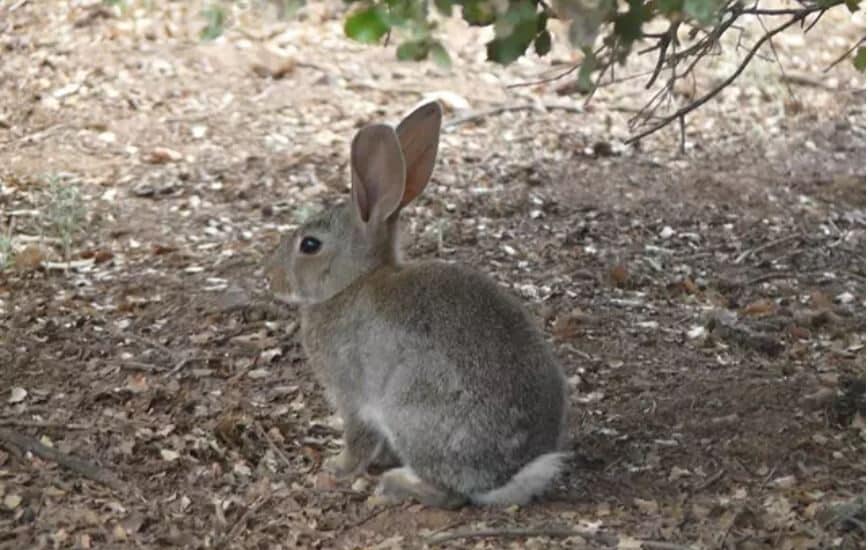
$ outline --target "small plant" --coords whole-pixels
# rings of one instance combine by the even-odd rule
[[[223,7],[217,3],[213,3],[202,12],[206,20],[206,25],[202,30],[199,37],[204,40],[214,40],[223,34],[226,21],[226,13]]]
[[[75,235],[84,223],[86,211],[79,189],[75,184],[68,182],[62,182],[60,177],[53,176],[49,178],[49,201],[45,213],[47,221],[61,243],[65,260],[69,261],[72,242]]]
[[[4,235],[0,235],[0,271],[4,270],[11,265],[12,259],[12,242],[10,236]]]

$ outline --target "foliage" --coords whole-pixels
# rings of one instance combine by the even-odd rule
[[[212,40],[220,36],[223,32],[226,21],[226,13],[222,6],[218,4],[212,4],[202,12],[206,20],[206,25],[202,30],[200,35],[203,40]]]
[[[48,181],[49,185],[48,192],[48,204],[45,212],[46,220],[61,243],[65,259],[69,260],[72,241],[75,235],[80,231],[85,219],[86,210],[78,187],[72,183],[64,182],[57,176],[51,176]]]
[[[800,0],[796,7],[765,7],[758,1],[748,5],[740,0],[555,0],[551,5],[544,0],[435,0],[432,5],[442,16],[450,16],[456,8],[468,25],[493,28],[494,36],[486,45],[487,59],[506,65],[527,54],[532,46],[536,55],[545,56],[551,50],[552,38],[548,23],[555,18],[569,21],[569,41],[583,53],[581,62],[569,71],[577,76],[575,90],[588,95],[607,80],[616,81],[616,67],[624,65],[632,55],[653,55],[657,61],[645,88],[651,88],[662,74],[666,75],[660,88],[630,122],[631,128],[641,129],[627,142],[633,142],[677,120],[683,122],[685,115],[704,104],[737,78],[763,45],[777,34],[797,24],[807,32],[828,10],[846,6],[852,13],[859,9],[862,0]],[[346,35],[367,42],[376,42],[396,30],[401,40],[396,50],[398,59],[421,60],[431,55],[438,63],[448,63],[448,54],[436,37],[436,19],[430,12],[432,3],[425,0],[346,0],[353,6],[347,20]],[[674,95],[675,83],[691,76],[698,62],[707,55],[719,49],[723,35],[729,31],[740,32],[742,18],[776,16],[782,24],[769,30],[763,22],[765,33],[749,48],[733,74],[705,95],[666,116],[657,115],[658,108]],[[854,67],[865,73],[865,51],[863,39],[838,60],[851,56]]]
[[[4,235],[0,235],[0,272],[11,264],[12,256],[12,245],[11,236]]]
[[[664,33],[647,30],[663,21],[669,24],[669,43],[679,40],[674,31],[683,26],[690,28],[689,35],[694,38],[707,33],[719,36],[743,15],[761,14],[756,8],[747,7],[739,0],[604,0],[557,0],[551,5],[542,0],[368,0],[347,0],[356,5],[347,18],[346,33],[349,37],[365,42],[377,42],[393,29],[400,31],[404,39],[396,48],[399,59],[425,59],[430,54],[440,57],[446,54],[436,36],[436,22],[431,16],[431,6],[442,15],[449,16],[457,8],[468,24],[481,27],[493,26],[496,36],[486,44],[487,59],[502,64],[509,64],[528,52],[531,46],[538,55],[544,56],[550,51],[552,38],[547,25],[552,18],[570,20],[569,37],[573,45],[586,55],[578,78],[588,82],[592,73],[600,74],[615,63],[623,64],[641,41],[658,38]],[[821,13],[844,4],[852,11],[857,10],[862,0],[806,0],[800,4],[806,13]],[[764,15],[776,14],[798,16],[800,9],[762,9]],[[860,66],[857,55],[855,63]]]
[[[574,89],[583,94],[592,94],[599,86],[616,80],[616,70],[634,56],[651,55],[657,62],[645,86],[650,89],[659,79],[664,83],[630,123],[632,128],[646,128],[628,141],[641,138],[675,120],[683,121],[685,115],[708,101],[740,75],[762,46],[778,33],[798,24],[806,33],[831,9],[859,10],[862,0],[801,0],[789,5],[774,4],[768,7],[758,0],[748,4],[743,0],[356,0],[343,0],[349,6],[344,21],[344,32],[350,38],[368,44],[396,41],[396,55],[399,60],[418,61],[431,58],[440,65],[450,65],[450,55],[438,38],[438,21],[457,12],[470,26],[492,28],[493,36],[485,46],[487,59],[506,66],[532,51],[541,57],[550,53],[552,46],[551,20],[567,21],[570,44],[582,53],[581,61],[563,76],[572,73],[577,80]],[[739,45],[747,53],[732,75],[706,95],[664,117],[657,115],[658,108],[674,96],[675,83],[691,76],[698,62],[721,47],[721,40],[726,33],[740,34],[745,20],[772,16],[779,26],[768,29],[762,22],[765,33],[751,46]],[[203,38],[214,38],[222,32],[225,21],[221,5],[216,3],[204,12],[208,23],[202,33]],[[849,58],[856,69],[865,72],[865,47],[863,38],[840,57],[839,61]],[[305,0],[269,0],[279,5],[290,5],[294,12]],[[818,35],[817,40],[821,45],[825,38]]]

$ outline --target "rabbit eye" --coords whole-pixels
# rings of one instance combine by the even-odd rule
[[[322,244],[321,241],[313,237],[304,237],[301,241],[299,247],[300,252],[304,254],[313,254],[320,250]]]

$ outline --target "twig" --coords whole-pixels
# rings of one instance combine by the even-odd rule
[[[802,236],[801,232],[789,235],[768,242],[755,248],[745,251],[736,258],[734,262],[735,264],[739,264],[748,258],[756,254],[798,238]]]
[[[757,41],[733,73],[721,83],[697,100],[679,109],[644,131],[626,140],[625,144],[634,143],[666,126],[678,118],[682,117],[703,105],[716,96],[740,76],[756,53],[767,41],[805,18],[818,9],[810,9],[792,17],[789,21],[768,32]]]
[[[781,75],[785,77],[786,72],[778,54],[778,53],[773,41],[769,41],[769,46],[775,61],[779,68]],[[795,100],[795,96],[792,89],[786,79],[782,78],[782,82],[784,83],[791,100]],[[768,33],[768,29],[761,16],[757,16],[757,19],[765,32]]]
[[[790,271],[781,271],[777,272],[773,272],[762,275],[749,280],[742,284],[741,287],[748,287],[778,279],[791,278],[797,278],[797,275]]]
[[[231,527],[224,537],[217,545],[219,549],[225,547],[235,539],[242,530],[248,519],[252,515],[257,511],[271,499],[271,494],[267,494],[259,497],[252,503]]]
[[[552,77],[537,80],[533,81],[523,82],[507,85],[505,89],[511,89],[532,86],[554,82],[559,80],[575,72],[580,66],[580,64],[575,64],[568,69]]]
[[[165,373],[163,377],[169,377],[173,376],[179,372],[183,367],[191,361],[190,357],[185,356],[178,360],[172,369]]]
[[[648,82],[646,83],[645,88],[648,89],[653,85],[661,71],[665,63],[667,50],[674,37],[677,37],[677,31],[681,21],[676,21],[671,23],[667,31],[661,36],[655,49],[659,48],[658,59],[652,74]]]
[[[722,478],[727,471],[723,468],[711,476],[700,484],[694,488],[694,492],[699,492],[704,490],[708,488],[713,485]]]
[[[692,547],[675,543],[671,543],[664,541],[642,540],[640,543],[641,548],[651,550],[688,550]]]
[[[839,64],[850,55],[850,54],[861,46],[865,44],[867,38],[863,36],[859,41],[837,58],[827,67],[823,71],[823,73],[827,73],[829,71],[834,67]]]
[[[168,369],[165,367],[137,361],[128,360],[118,364],[118,367],[133,370],[140,370],[148,372],[164,372]]]
[[[272,450],[282,461],[286,467],[291,468],[292,465],[288,457],[282,449],[277,446],[259,422],[255,422],[254,424],[261,437],[265,440],[268,445]]]
[[[359,527],[365,524],[386,512],[399,508],[407,508],[412,505],[412,502],[399,502],[378,507],[373,511],[361,518],[341,529],[341,532],[345,532]]]
[[[520,537],[524,538],[531,537],[550,537],[557,538],[580,537],[588,541],[608,546],[612,546],[616,541],[613,537],[587,530],[579,530],[564,528],[505,528],[503,529],[494,529],[458,531],[428,538],[425,542],[433,546],[443,544],[452,540],[498,537]]]
[[[553,103],[540,105],[536,104],[508,105],[504,105],[473,113],[450,120],[443,124],[443,128],[449,128],[468,123],[477,121],[490,116],[495,116],[506,112],[510,112],[528,110],[534,110],[541,107],[545,110],[561,110],[581,114],[585,111],[580,107]]]
[[[102,484],[119,492],[126,492],[126,487],[112,472],[102,469],[91,463],[77,457],[65,454],[36,440],[8,429],[0,428],[0,441],[7,448],[14,447],[25,453],[30,453],[40,458],[53,461],[62,466],[89,479]]]
[[[170,358],[175,358],[174,352],[167,347],[160,343],[150,339],[131,332],[127,333],[123,333],[119,331],[113,331],[115,336],[119,338],[133,340],[158,350]]]
[[[11,426],[31,428],[56,429],[77,430],[87,430],[94,427],[80,424],[72,424],[56,422],[49,422],[30,420],[8,419],[0,419],[0,426]]]

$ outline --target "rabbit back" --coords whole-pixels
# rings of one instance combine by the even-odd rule
[[[464,495],[479,494],[503,486],[524,467],[545,454],[556,452],[562,440],[566,389],[563,375],[542,335],[518,301],[485,276],[472,270],[436,261],[402,266],[383,266],[327,302],[304,309],[303,335],[306,351],[320,371],[338,409],[356,414],[387,439],[403,463],[410,466],[418,475]]]

